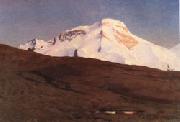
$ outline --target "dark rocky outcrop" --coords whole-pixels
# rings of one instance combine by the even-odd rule
[[[83,30],[71,30],[73,31],[64,32],[66,33],[61,33],[59,36],[59,40],[63,41],[67,40],[70,41],[74,38],[75,38],[80,35],[84,35],[87,33]]]

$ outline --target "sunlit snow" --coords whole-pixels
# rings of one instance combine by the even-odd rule
[[[41,53],[47,55],[62,57],[63,56],[73,56],[76,49],[79,57],[92,58],[100,59],[101,60],[133,65],[147,66],[153,68],[157,68],[163,70],[175,70],[180,71],[180,58],[178,58],[176,54],[169,50],[160,46],[154,44],[136,36],[131,33],[123,22],[117,20],[109,19],[103,19],[103,20],[92,25],[86,26],[80,26],[64,32],[59,35],[52,40],[46,41],[35,39],[23,45],[20,45],[20,48],[26,50],[30,49],[36,51],[34,52]]]

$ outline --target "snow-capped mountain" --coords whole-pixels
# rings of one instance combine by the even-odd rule
[[[180,57],[180,43],[176,45],[176,46],[171,49],[175,54],[176,52],[176,55]]]
[[[20,48],[26,50],[32,50],[38,53],[42,53],[42,54],[61,57],[64,56],[76,56],[88,58],[94,58],[102,60],[126,64],[133,65],[147,66],[153,68],[158,68],[162,70],[176,70],[180,71],[180,62],[179,64],[180,59],[172,52],[167,49],[154,44],[136,36],[131,33],[123,22],[117,20],[109,19],[103,19],[103,20],[92,25],[86,26],[82,26],[76,27],[70,30],[65,31],[53,39],[48,41],[41,40],[35,39],[23,45],[20,45]]]

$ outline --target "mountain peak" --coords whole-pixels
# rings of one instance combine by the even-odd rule
[[[101,23],[102,27],[101,26],[102,30],[102,33],[104,37],[105,38],[111,40],[111,39],[116,40],[121,44],[124,44],[122,45],[126,46],[126,48],[130,49],[134,47],[138,44],[138,40],[135,38],[133,36],[129,31],[126,25],[122,22],[118,20],[111,19],[107,18],[109,19],[102,19]],[[113,38],[111,37],[109,36],[113,36]]]
[[[106,19],[102,19],[101,21],[105,26],[106,24],[109,25],[116,26],[123,27],[127,28],[125,24],[122,22],[121,21],[109,18],[104,18]]]
[[[122,32],[129,32],[129,31],[126,25],[122,22],[118,20],[107,18],[106,19],[102,19],[100,23],[101,23],[102,27],[110,27],[114,29],[114,30],[118,30]]]

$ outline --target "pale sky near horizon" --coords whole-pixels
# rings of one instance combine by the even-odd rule
[[[67,29],[80,25],[92,24],[97,21],[101,20],[103,18],[111,18],[120,20],[124,22],[128,27],[131,32],[145,39],[157,44],[167,47],[171,47],[175,45],[180,42],[179,37],[179,0],[0,0],[0,43],[7,44],[14,46],[18,45],[32,39],[36,37],[47,40],[52,38],[57,35],[61,32]]]

